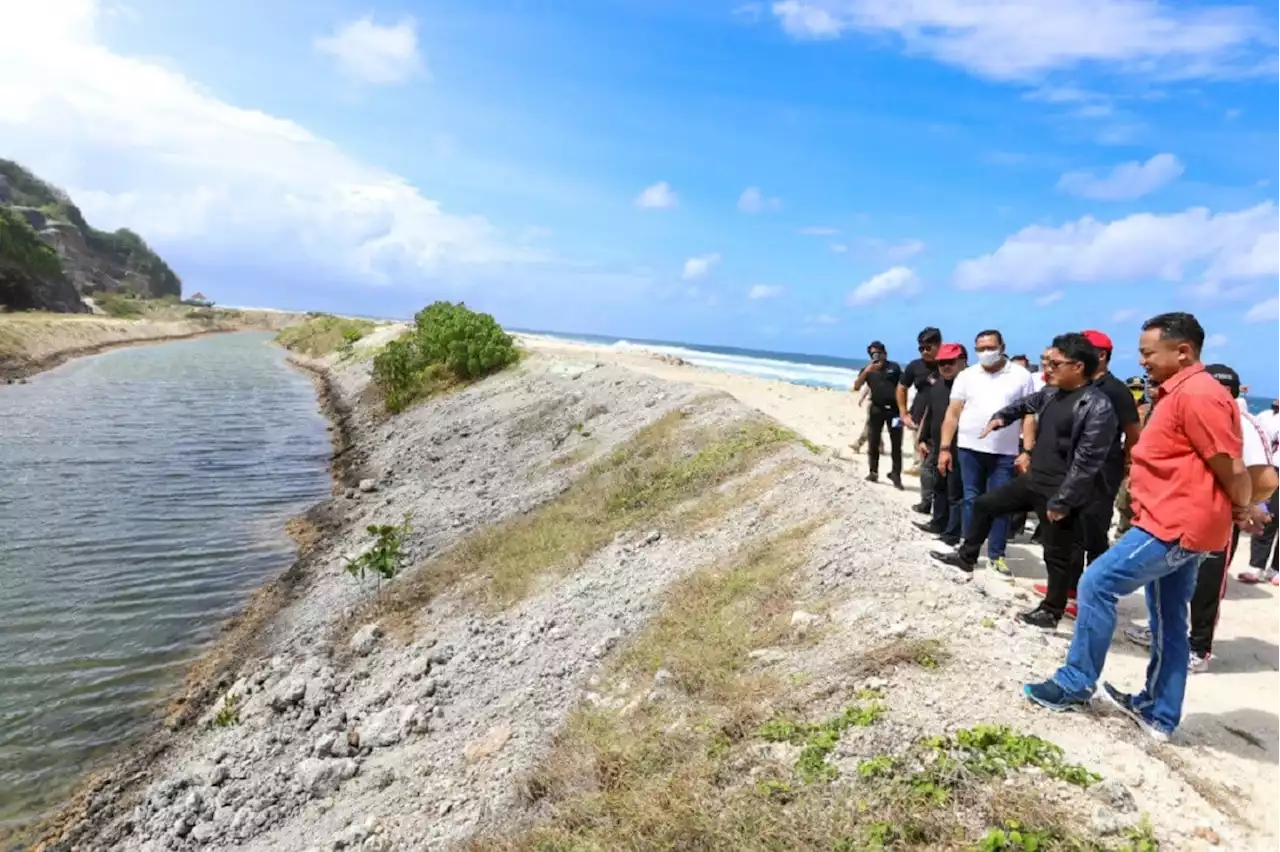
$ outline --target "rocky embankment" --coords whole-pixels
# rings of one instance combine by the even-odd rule
[[[1031,710],[1016,692],[1029,673],[1049,670],[1063,655],[1063,639],[1018,626],[1010,616],[1021,604],[1000,582],[957,582],[926,563],[908,517],[884,512],[872,487],[731,398],[613,367],[534,355],[512,370],[387,420],[369,389],[368,364],[357,357],[323,373],[322,385],[336,417],[335,493],[297,525],[301,549],[295,566],[259,596],[195,673],[161,732],[128,750],[39,833],[44,850],[380,850],[570,848],[564,838],[585,837],[583,848],[832,848],[836,837],[859,849],[877,839],[951,838],[902,848],[969,849],[990,826],[1002,831],[1012,814],[1119,850],[1148,837],[1177,848],[1275,848],[1240,814],[1223,809],[1231,790],[1146,743],[1120,716],[1059,716]],[[406,570],[391,582],[357,581],[343,567],[372,543],[365,527],[407,519]],[[981,724],[1033,732],[1060,745],[1071,765],[1009,733],[963,735]],[[958,763],[944,776],[935,754],[947,750]],[[857,803],[883,794],[885,805],[868,815]]]
[[[122,319],[84,315],[70,316],[33,313],[0,314],[0,380],[15,381],[49,369],[73,358],[92,354],[120,346],[145,344],[176,340],[212,333],[254,330],[277,331],[301,319],[300,315],[274,312],[213,309],[190,309],[178,307],[161,311],[142,319]]]

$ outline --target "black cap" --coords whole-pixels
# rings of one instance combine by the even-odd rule
[[[1125,383],[1127,388],[1131,390],[1144,390],[1146,386],[1146,382],[1144,378],[1140,376],[1134,376],[1128,378]]]
[[[868,351],[875,350],[883,351],[887,351],[885,345],[881,341],[877,340],[873,340],[867,347]]]
[[[1205,367],[1206,372],[1225,387],[1234,399],[1239,397],[1241,383],[1239,376],[1231,367],[1220,364],[1212,364]]]

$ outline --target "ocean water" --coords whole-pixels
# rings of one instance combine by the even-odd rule
[[[152,712],[175,686],[184,667],[253,590],[291,562],[293,550],[283,523],[328,494],[330,441],[309,377],[288,365],[267,334],[247,333],[120,350],[75,361],[22,385],[0,387],[0,714],[0,834],[57,803],[73,780],[102,753],[148,724]]]
[[[649,351],[675,356],[699,366],[811,386],[847,389],[852,387],[860,370],[868,363],[866,359],[821,355],[805,354],[638,339],[627,339],[598,335],[510,329],[515,331],[568,341],[604,345],[624,350],[629,349]],[[1246,397],[1250,410],[1256,414],[1270,405],[1271,399],[1262,397]],[[903,366],[917,355],[894,356]],[[1135,365],[1133,372],[1120,377],[1124,378],[1139,372]]]

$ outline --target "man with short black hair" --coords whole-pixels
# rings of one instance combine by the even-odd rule
[[[917,336],[919,357],[910,361],[902,373],[896,397],[900,417],[906,428],[916,430],[922,413],[927,390],[939,380],[936,362],[938,349],[942,344],[942,333],[937,327],[925,327]],[[920,461],[920,478],[921,500],[913,509],[922,514],[930,514],[933,494],[935,490],[936,451],[925,457]],[[915,399],[909,402],[908,390],[915,389]]]
[[[887,350],[881,341],[873,341],[868,347],[867,352],[870,363],[860,372],[852,389],[857,392],[865,385],[870,388],[870,398],[868,410],[868,432],[867,451],[869,471],[867,481],[878,482],[879,461],[883,428],[888,428],[890,437],[891,463],[890,481],[897,489],[902,490],[902,446],[903,424],[898,414],[896,396],[903,369],[895,362],[887,359]]]
[[[1110,546],[1109,533],[1117,497],[1128,466],[1128,457],[1139,436],[1141,428],[1136,404],[1130,390],[1109,371],[1113,345],[1109,336],[1099,330],[1085,330],[1082,335],[1097,351],[1099,361],[1090,381],[1109,399],[1117,421],[1117,429],[1100,477],[1100,487],[1088,507],[1081,513],[1076,525],[1078,542],[1072,561],[1072,574],[1068,596],[1073,600],[1076,596],[1076,587],[1087,562],[1092,563]],[[1068,604],[1065,611],[1068,616],[1075,617],[1076,605]],[[1035,592],[1044,595],[1046,586],[1036,585]]]
[[[1071,333],[1055,337],[1048,361],[1050,385],[993,413],[983,431],[983,435],[1036,416],[1033,449],[1018,456],[1019,476],[1007,484],[981,496],[975,501],[971,525],[965,530],[963,543],[956,551],[932,553],[936,560],[968,572],[973,571],[983,539],[990,533],[995,517],[1015,512],[1036,511],[1043,529],[1044,555],[1048,577],[1048,592],[1039,607],[1019,615],[1022,622],[1049,630],[1057,626],[1066,605],[1075,539],[1074,525],[1098,488],[1099,474],[1114,438],[1115,417],[1107,397],[1089,381],[1097,366],[1097,353],[1081,334]]]
[[[974,502],[980,495],[1001,487],[1013,478],[1020,437],[1018,428],[1005,428],[993,434],[985,428],[993,414],[1032,393],[1030,373],[1006,359],[1002,335],[998,330],[991,329],[979,333],[974,340],[978,363],[963,370],[953,384],[938,452],[938,474],[946,474],[953,465],[959,465],[964,485],[964,519],[961,527],[967,531],[972,523]],[[1001,516],[995,520],[987,540],[989,565],[1000,574],[1010,575],[1005,558],[1007,518]],[[958,450],[953,458],[953,441]]]
[[[1145,586],[1153,635],[1147,681],[1141,692],[1133,696],[1104,683],[1104,695],[1157,741],[1167,741],[1180,721],[1188,671],[1188,611],[1199,568],[1208,554],[1228,540],[1233,522],[1251,523],[1253,485],[1243,463],[1239,410],[1223,387],[1205,372],[1199,358],[1206,334],[1194,315],[1167,312],[1145,322],[1139,344],[1140,364],[1160,383],[1156,403],[1131,458],[1129,488],[1134,511],[1133,526],[1085,572],[1078,593],[1079,612],[1066,663],[1047,681],[1024,685],[1024,695],[1034,703],[1058,711],[1080,709],[1090,701],[1102,672],[1116,626],[1116,600]]]

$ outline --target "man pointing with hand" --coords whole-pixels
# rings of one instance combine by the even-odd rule
[[[1092,501],[1100,484],[1099,473],[1117,435],[1116,418],[1107,396],[1090,383],[1098,364],[1097,351],[1082,334],[1070,333],[1055,338],[1045,360],[1049,384],[1045,388],[997,411],[983,429],[982,436],[1020,421],[1028,414],[1037,414],[1037,425],[1033,440],[1015,463],[1021,474],[1007,484],[976,499],[971,524],[960,547],[955,552],[934,552],[935,560],[971,573],[984,539],[990,533],[995,517],[1017,512],[1036,511],[1043,527],[1044,558],[1048,575],[1048,592],[1040,606],[1019,616],[1024,623],[1052,630],[1064,613],[1071,576],[1071,561],[1075,539],[1074,525],[1081,510]]]

